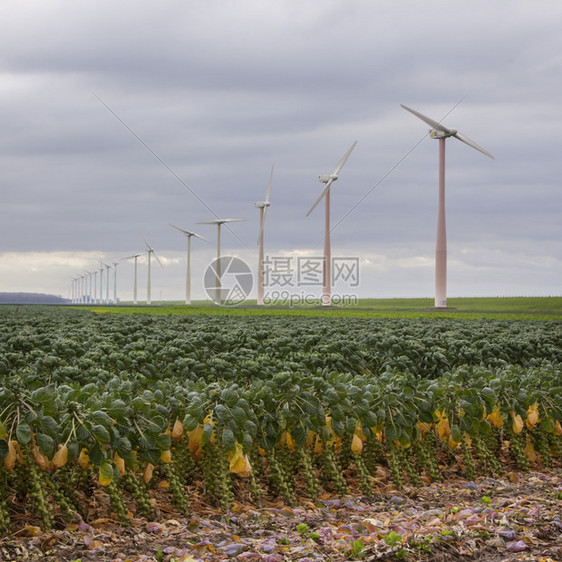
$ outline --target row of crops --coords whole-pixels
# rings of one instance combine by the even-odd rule
[[[7,533],[22,522],[22,513],[35,518],[43,528],[52,528],[72,519],[77,513],[86,518],[85,504],[101,490],[116,517],[125,525],[132,513],[151,519],[157,517],[155,495],[164,489],[178,512],[189,514],[195,490],[209,502],[228,510],[240,498],[254,502],[273,495],[293,505],[303,495],[314,499],[325,491],[345,494],[351,491],[367,495],[376,492],[382,466],[398,488],[442,479],[454,463],[469,480],[480,474],[502,474],[508,466],[548,468],[559,461],[562,449],[562,324],[553,322],[288,318],[112,316],[70,310],[8,307],[0,309],[0,530]]]

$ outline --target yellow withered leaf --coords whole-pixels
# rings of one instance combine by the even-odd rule
[[[80,466],[82,469],[86,469],[88,467],[90,460],[87,449],[86,448],[82,448],[78,458],[78,462]]]
[[[33,448],[33,454],[35,461],[42,471],[47,471],[50,469],[50,462],[48,458],[43,454],[36,444]]]
[[[446,441],[449,437],[451,435],[451,431],[449,421],[447,417],[442,417],[435,427],[436,434],[441,441]]]
[[[535,463],[537,460],[537,454],[531,441],[527,439],[527,443],[524,452],[529,461]]]
[[[165,450],[167,451],[162,451],[160,459],[163,463],[171,463],[172,461],[171,451],[169,450]]]
[[[321,455],[323,450],[323,446],[321,438],[318,436],[317,436],[314,448],[314,453],[317,455]]]
[[[512,428],[514,433],[516,434],[520,434],[523,429],[524,425],[524,423],[520,415],[516,414],[514,410],[513,409],[510,413],[512,418]]]
[[[530,406],[527,411],[527,415],[526,424],[528,430],[531,431],[536,424],[537,424],[539,420],[538,403],[536,402]]]
[[[17,456],[17,452],[16,448],[17,442],[14,440],[8,440],[8,453],[4,460],[4,467],[8,470],[13,470],[16,462]]]
[[[445,411],[435,410],[434,414],[438,421],[440,421],[443,419],[447,418],[447,415]]]
[[[554,428],[554,433],[557,435],[562,436],[562,426],[560,422],[560,420],[556,420]]]
[[[53,455],[52,463],[56,468],[60,468],[66,464],[68,459],[68,450],[67,445],[59,444],[57,452]]]
[[[487,417],[488,422],[493,426],[497,427],[501,427],[503,424],[503,419],[499,407],[495,407],[493,410]]]
[[[171,436],[174,441],[180,441],[183,437],[184,431],[184,427],[182,422],[178,419],[177,418],[172,429]]]
[[[353,453],[357,454],[361,454],[363,447],[363,442],[356,432],[353,436],[351,445],[351,449]]]
[[[235,444],[235,449],[228,454],[227,459],[229,460],[230,466],[229,465],[230,472],[234,473],[242,477],[249,477],[252,469],[249,459],[247,455],[243,453],[243,447],[238,443]]]
[[[147,463],[143,475],[144,482],[147,483],[152,479],[153,471],[154,471],[154,467],[151,463]]]
[[[295,441],[294,440],[290,434],[290,433],[287,432],[286,440],[286,444],[287,448],[291,451],[295,451],[296,447]]]
[[[421,437],[425,436],[431,429],[432,424],[430,424],[426,422],[422,422],[418,421],[417,424],[418,429]]]
[[[448,445],[451,450],[455,450],[458,447],[459,443],[453,439],[452,435],[451,434],[448,438]]]
[[[188,431],[188,435],[189,447],[192,454],[198,458],[201,453],[201,441],[203,434],[203,426],[199,423],[196,428],[192,431]]]
[[[312,430],[309,430],[307,438],[306,446],[307,448],[311,446],[314,440],[315,434]]]
[[[356,426],[356,435],[360,438],[362,442],[366,442],[368,440],[367,439],[362,428],[361,424],[358,422]]]
[[[120,456],[116,451],[114,454],[113,461],[115,465],[118,470],[120,476],[122,476],[126,473],[125,463],[124,459],[120,457]]]

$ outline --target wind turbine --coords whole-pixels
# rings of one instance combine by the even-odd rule
[[[325,223],[324,246],[323,290],[322,295],[322,306],[331,306],[331,251],[330,228],[330,188],[333,182],[337,180],[340,172],[358,142],[355,141],[339,162],[332,174],[324,174],[319,176],[319,181],[325,184],[325,187],[311,208],[306,215],[308,217],[324,197],[325,199]]]
[[[489,157],[495,159],[492,155],[473,141],[456,130],[447,128],[440,123],[402,104],[402,107],[432,127],[429,133],[432,138],[439,140],[439,193],[437,231],[436,242],[435,295],[434,308],[447,308],[446,288],[447,276],[447,253],[446,230],[445,195],[445,142],[447,138],[453,137],[468,145]]]
[[[267,210],[270,205],[269,199],[272,181],[274,167],[272,165],[270,177],[266,190],[266,195],[264,201],[254,203],[255,207],[260,210],[260,227],[258,243],[259,244],[258,267],[258,288],[257,305],[264,305],[264,227]]]
[[[220,304],[221,300],[220,296],[221,292],[221,271],[220,256],[221,226],[226,223],[235,222],[239,222],[244,221],[247,219],[229,218],[224,219],[217,219],[210,221],[200,222],[196,224],[206,224],[217,225],[217,246],[216,273],[217,279],[215,300],[215,304]]]
[[[133,298],[134,296],[133,302],[135,306],[138,302],[137,295],[137,284],[138,262],[138,258],[143,254],[135,254],[137,255],[132,255],[124,258],[122,258],[126,260],[130,259],[134,259],[134,287]]]
[[[185,230],[181,228],[171,224],[168,226],[170,226],[185,234],[187,238],[187,255],[186,262],[187,260],[186,273],[186,291],[185,304],[190,306],[191,302],[191,269],[190,265],[191,253],[191,238],[194,237],[204,240],[208,242],[207,239],[193,232]]]
[[[147,305],[151,305],[151,256],[154,255],[160,266],[163,267],[159,259],[154,250],[145,238],[145,243],[147,247],[148,265],[147,288]]]
[[[107,264],[104,264],[104,265],[106,269],[106,298],[105,303],[109,305],[110,300],[109,299],[109,293],[110,279],[110,275],[109,271],[111,266]]]
[[[114,268],[113,283],[113,304],[117,304],[117,270],[118,262],[114,260],[113,264]]]

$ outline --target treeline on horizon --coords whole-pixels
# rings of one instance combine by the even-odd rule
[[[0,292],[0,303],[7,304],[65,304],[69,302],[68,300],[60,296],[40,293],[10,292]]]

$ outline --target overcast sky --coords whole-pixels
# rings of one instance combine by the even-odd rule
[[[193,297],[204,298],[203,271],[215,255],[215,228],[196,222],[228,217],[248,219],[222,231],[222,254],[242,257],[256,271],[259,214],[253,202],[263,200],[272,164],[275,168],[265,234],[267,256],[293,258],[322,255],[323,204],[304,217],[322,189],[317,175],[331,172],[355,139],[359,142],[332,188],[332,255],[360,259],[360,286],[347,290],[361,297],[433,297],[439,143],[428,137],[428,126],[399,106],[405,104],[468,136],[495,156],[495,161],[452,138],[447,141],[448,296],[562,295],[562,229],[562,3],[557,0],[438,1],[308,0],[101,1],[7,0],[0,6],[0,291],[29,291],[68,295],[72,277],[145,249],[145,237],[155,249],[164,267],[152,267],[152,300],[182,298],[185,278],[185,237],[168,226],[172,223],[205,236],[211,243],[193,240]],[[132,299],[133,262],[120,261],[117,287],[121,300]],[[139,263],[139,299],[146,295],[146,264]]]

